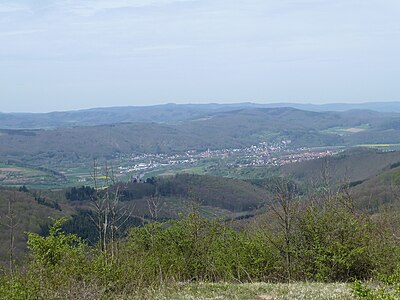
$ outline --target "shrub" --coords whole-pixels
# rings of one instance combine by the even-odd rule
[[[370,277],[375,267],[375,262],[373,254],[370,250],[371,238],[373,230],[373,225],[368,219],[355,215],[343,208],[338,207],[319,210],[310,207],[300,218],[295,247],[296,266],[299,279],[315,280],[322,281],[351,281],[355,279],[364,279]]]
[[[122,258],[128,258],[128,265],[132,265],[131,269],[141,269],[141,278],[147,278],[148,282],[159,282],[168,278],[179,281],[242,281],[261,280],[269,278],[275,269],[280,259],[279,253],[270,246],[261,232],[255,233],[237,232],[220,223],[203,218],[197,214],[192,214],[180,221],[171,221],[165,224],[157,223],[148,224],[142,228],[132,228]]]

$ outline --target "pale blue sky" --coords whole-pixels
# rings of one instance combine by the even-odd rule
[[[171,102],[181,103],[228,102],[308,102],[313,103],[400,100],[400,0],[392,0],[144,0],[0,0],[0,111],[50,111],[104,106],[141,105]]]

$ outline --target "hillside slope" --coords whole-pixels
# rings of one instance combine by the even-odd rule
[[[390,168],[368,179],[352,188],[352,194],[357,203],[358,208],[367,210],[371,212],[377,212],[383,209],[383,210],[390,209],[391,211],[400,209],[400,168],[398,163],[392,165]]]
[[[132,219],[130,224],[141,225],[148,219],[152,219],[149,209],[148,199],[156,195],[159,206],[158,218],[163,220],[180,218],[182,214],[186,214],[191,210],[196,209],[203,215],[208,217],[229,218],[234,218],[249,214],[253,214],[258,208],[271,201],[271,194],[262,189],[245,181],[220,177],[180,174],[180,175],[157,178],[151,183],[119,183],[120,199],[120,207],[129,211]],[[72,189],[56,191],[44,190],[30,190],[25,192],[15,191],[15,202],[13,189],[0,188],[0,238],[3,242],[0,246],[0,263],[4,263],[8,260],[9,246],[9,237],[8,218],[10,201],[15,216],[14,221],[17,225],[15,229],[15,256],[19,258],[26,249],[26,232],[38,232],[46,228],[46,224],[50,223],[52,218],[58,218],[64,216],[73,218],[66,225],[67,230],[81,235],[91,241],[95,241],[97,236],[93,221],[87,212],[94,209],[90,198],[82,199],[67,199],[64,194]]]
[[[15,191],[15,199],[13,190],[0,189],[0,239],[2,242],[0,245],[0,263],[4,263],[9,259],[10,241],[10,237],[9,218],[6,216],[10,216],[9,209],[9,201],[11,201],[11,208],[15,217],[14,218],[15,227],[14,232],[15,241],[14,258],[19,258],[26,250],[27,232],[38,232],[41,226],[50,222],[50,218],[57,218],[71,213],[71,210],[63,205],[58,208],[50,207],[53,202],[46,199],[46,202],[40,204],[32,194],[23,192]]]
[[[384,152],[374,149],[358,148],[354,148],[331,157],[327,158],[307,161],[285,165],[281,167],[281,171],[285,173],[294,175],[298,179],[310,183],[315,183],[322,180],[320,179],[325,171],[329,179],[336,183],[342,181],[358,182],[363,181],[379,174],[392,166],[392,165],[400,162],[400,151],[392,151]]]

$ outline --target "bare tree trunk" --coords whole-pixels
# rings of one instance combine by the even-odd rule
[[[154,195],[146,199],[148,207],[149,212],[151,217],[154,221],[158,221],[158,217],[161,209],[161,200],[159,196]]]
[[[110,168],[106,162],[104,172],[104,178],[101,185],[99,185],[97,172],[98,168],[96,161],[94,161],[93,168],[93,178],[96,191],[96,195],[93,201],[93,207],[96,214],[96,217],[92,219],[98,231],[99,242],[101,250],[105,255],[105,264],[109,263],[106,255],[111,254],[111,262],[114,262],[117,256],[118,250],[118,232],[129,219],[132,214],[133,209],[129,210],[124,206],[121,206],[119,202],[120,193],[120,189],[115,177],[112,164]]]
[[[98,167],[96,159],[94,159],[93,162],[93,169],[92,178],[94,185],[95,191],[95,195],[93,199],[91,199],[93,204],[92,204],[96,215],[96,219],[92,218],[92,220],[96,227],[98,234],[98,239],[100,243],[102,252],[104,250],[102,240],[103,242],[103,227],[102,223],[104,211],[103,202],[100,198],[98,193],[99,189],[98,180],[98,173],[97,169]]]
[[[284,241],[284,247],[280,250],[284,253],[287,271],[287,277],[288,281],[291,281],[292,275],[292,256],[293,220],[296,210],[295,201],[298,193],[295,185],[283,177],[280,177],[275,183],[274,189],[275,199],[274,203],[271,205],[271,209],[278,218],[278,223],[282,230]]]
[[[8,199],[8,212],[6,216],[6,217],[8,221],[6,225],[9,230],[9,269],[11,274],[13,273],[14,267],[14,261],[15,239],[15,229],[17,225],[15,212],[14,211],[14,204],[16,200],[16,193],[15,190],[13,193],[13,197]]]

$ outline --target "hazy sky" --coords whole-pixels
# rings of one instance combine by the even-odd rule
[[[400,0],[145,0],[0,0],[0,111],[44,111],[73,109],[102,106],[141,105],[171,102],[182,103],[225,102],[309,102],[313,103],[400,100]]]

